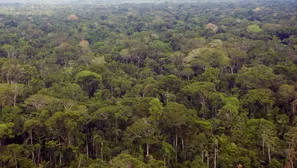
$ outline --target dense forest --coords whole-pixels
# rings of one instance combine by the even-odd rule
[[[297,166],[297,122],[296,118],[297,98],[297,4],[289,1],[254,2],[204,3],[176,3],[172,2],[156,3],[105,5],[74,5],[10,4],[0,5],[0,168],[177,168],[293,168]]]

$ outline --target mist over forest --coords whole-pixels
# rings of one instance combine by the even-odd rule
[[[178,3],[207,3],[216,2],[220,3],[237,2],[263,2],[263,0],[259,1],[260,0],[247,0],[249,1],[243,0],[0,0],[0,4],[3,3],[10,3],[10,4],[14,3],[29,4],[27,3],[44,4],[70,4],[68,3],[77,4],[96,4],[100,3],[107,4],[114,4],[133,3],[161,3],[165,2]],[[283,0],[280,2],[296,2],[296,0]],[[279,2],[276,0],[264,0],[267,2]]]

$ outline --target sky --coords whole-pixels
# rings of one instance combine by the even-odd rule
[[[79,2],[91,3],[94,2],[105,2],[103,3],[112,2],[110,3],[115,2],[132,2],[136,3],[141,2],[156,2],[173,1],[177,1],[175,0],[0,0],[0,3],[62,3]],[[202,1],[200,0],[181,0],[183,1],[187,1],[187,2],[191,1],[193,2]]]
[[[40,3],[45,4],[49,3],[53,4],[58,3],[68,3],[72,2],[77,3],[77,2],[86,3],[93,3],[97,2],[108,3],[122,3],[131,2],[135,3],[152,2],[162,2],[166,1],[181,2],[199,2],[203,1],[204,2],[208,1],[217,2],[236,1],[246,1],[244,0],[0,0],[0,3]],[[296,1],[297,3],[297,0],[290,0],[292,1]],[[251,1],[256,1],[254,0],[248,0]],[[259,0],[257,1],[261,1],[263,0]],[[285,0],[281,0],[279,1],[283,1]]]

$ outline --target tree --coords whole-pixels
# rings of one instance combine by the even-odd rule
[[[275,74],[274,74],[272,69],[264,65],[257,65],[257,66],[249,68],[245,67],[242,68],[239,73],[236,79],[236,83],[242,87],[242,88],[253,89],[268,88],[277,87],[281,82],[281,77]]]
[[[17,144],[11,144],[7,146],[9,153],[7,153],[13,156],[14,164],[14,166],[17,168],[19,163],[21,160],[21,154],[24,150],[24,149],[21,145]]]
[[[76,55],[77,51],[77,48],[66,42],[64,43],[63,43],[56,47],[54,51],[55,51],[56,59],[58,60],[56,60],[58,64],[63,65],[69,65],[69,62],[72,60],[77,60],[78,58],[77,53]]]
[[[215,34],[216,33],[218,29],[218,25],[217,27],[216,25],[212,23],[208,23],[205,28],[206,29],[212,30]]]
[[[149,116],[145,118],[138,119],[130,126],[126,128],[125,134],[127,139],[132,141],[132,142],[136,140],[136,142],[140,141],[140,146],[142,143],[146,143],[146,157],[149,158],[150,154],[149,150],[151,145],[158,143],[160,140],[160,130],[158,129],[159,123],[160,120],[163,112],[163,107],[161,102],[157,99],[152,99],[149,103],[150,106],[149,111]]]
[[[193,74],[194,76],[194,71],[190,68],[187,68],[183,69],[181,73],[182,75],[187,77],[188,80],[190,80],[190,78]]]
[[[224,105],[220,108],[218,113],[216,117],[221,120],[222,125],[226,130],[227,133],[234,128],[235,123],[233,122],[236,121],[238,119],[239,115],[240,106],[240,102],[238,98],[236,97],[223,97],[223,101],[222,99]]]
[[[40,128],[42,126],[42,122],[41,124],[40,120],[36,119],[33,118],[33,119],[26,120],[24,124],[24,129],[22,130],[28,132],[28,133],[30,136],[30,142],[31,148],[33,148],[31,152],[32,162],[33,162],[35,167],[37,167],[37,164],[39,164],[40,158],[40,153],[39,151],[38,157],[37,161],[38,161],[36,164],[35,151],[33,141],[33,134],[36,128],[37,130],[38,126]],[[40,149],[38,150],[40,151]]]
[[[105,132],[105,137],[111,141],[112,139],[117,144],[118,144],[118,140],[122,135],[122,131],[123,130],[119,129],[120,123],[127,121],[128,118],[132,115],[130,111],[127,111],[131,109],[127,109],[126,111],[125,106],[124,106],[119,103],[119,106],[109,106],[103,107],[94,112],[91,116],[92,116],[91,121],[95,123],[100,129],[101,130]]]
[[[85,140],[85,135],[82,131],[87,118],[86,107],[82,106],[78,106],[76,110],[76,111],[57,112],[46,121],[46,125],[48,130],[51,132],[52,140],[57,140],[56,145],[52,145],[58,147],[58,151],[60,152],[59,156],[60,164],[62,161],[64,155],[66,160],[68,159],[72,160],[73,158],[77,159],[79,155],[79,150],[78,150],[84,143],[86,139]]]
[[[215,84],[219,84],[220,82],[219,76],[220,70],[217,68],[209,68],[205,70],[202,74],[198,76],[198,79],[203,82],[211,82]]]
[[[146,145],[146,157],[148,158],[150,154],[149,149],[150,149],[150,145],[157,143],[159,141],[158,138],[159,131],[155,124],[151,123],[148,118],[140,118],[142,119],[137,119],[134,123],[125,130],[125,135],[128,141],[131,141],[134,145],[137,141],[142,147],[142,143],[145,143]]]
[[[97,73],[85,70],[86,71],[82,71],[75,75],[75,79],[78,84],[80,84],[83,89],[88,92],[89,97],[93,97],[95,92],[98,88],[100,83],[102,80],[102,79],[101,75],[97,74]]]
[[[244,62],[247,58],[247,55],[245,51],[240,50],[236,48],[228,48],[227,51],[228,55],[230,59],[230,70],[232,74],[235,73],[239,72],[238,71],[241,67]]]
[[[164,107],[163,114],[163,115],[161,119],[161,123],[164,130],[162,131],[166,131],[170,133],[169,135],[171,139],[170,139],[173,143],[172,142],[172,147],[173,145],[177,154],[179,150],[179,140],[180,138],[183,142],[183,133],[186,127],[187,129],[189,120],[188,115],[188,110],[184,105],[176,103],[177,102],[170,102]]]
[[[16,83],[26,84],[27,83],[31,80],[32,76],[38,77],[36,68],[27,64],[22,64],[17,60],[10,60],[6,62],[5,62],[1,68],[1,72],[4,78],[9,84]]]
[[[294,86],[286,84],[284,84],[280,86],[277,93],[277,98],[278,102],[283,103],[288,103],[293,100],[295,100],[296,95]]]
[[[16,54],[17,54],[15,47],[9,44],[4,44],[6,45],[1,46],[1,50],[4,50],[6,52],[8,60],[9,59],[16,58]]]
[[[223,73],[229,65],[230,59],[225,51],[220,46],[215,46],[212,48],[205,47],[196,49],[190,52],[188,56],[184,58],[184,66],[188,67],[190,66],[198,70],[205,70],[212,67],[215,68],[219,68],[221,73]]]
[[[11,87],[11,91],[13,95],[13,105],[16,106],[17,98],[19,96],[23,95],[25,91],[25,86],[22,84],[12,83],[10,87]]]
[[[159,91],[157,92],[162,94],[162,98],[163,102],[169,103],[170,99],[174,94],[179,92],[182,84],[181,79],[180,79],[174,75],[170,75],[162,77],[158,84]]]
[[[121,167],[124,168],[134,167],[137,168],[146,168],[147,166],[146,164],[141,161],[137,158],[135,158],[132,156],[128,154],[122,153],[124,154],[121,154],[116,157],[111,161],[112,165],[112,167],[117,168]]]
[[[164,141],[163,140],[162,145],[161,151],[164,158],[164,166],[167,166],[170,161],[172,161],[176,160],[176,155],[177,155],[176,151],[171,144],[168,143]]]
[[[251,134],[257,141],[254,141],[254,143],[258,143],[258,146],[262,141],[262,154],[265,154],[265,146],[267,149],[268,163],[271,163],[272,159],[272,148],[277,146],[278,142],[279,141],[277,136],[276,135],[276,131],[274,126],[273,123],[264,119],[250,119],[247,123],[247,125]]]
[[[196,157],[191,164],[191,167],[203,168],[207,168],[208,167],[207,164],[203,163],[203,160],[202,162],[200,157]]]
[[[185,56],[184,53],[180,52],[176,52],[174,53],[169,57],[168,58],[170,61],[171,62],[179,69],[183,67],[182,66],[183,60]]]
[[[2,107],[12,105],[13,103],[13,95],[11,93],[11,89],[9,84],[0,84],[0,95],[1,105]]]
[[[31,106],[33,107],[37,110],[41,110],[43,108],[48,106],[49,104],[51,109],[52,107],[53,109],[53,106],[57,100],[57,99],[54,98],[54,97],[41,94],[34,94],[36,95],[31,95],[30,97],[25,100],[25,104],[29,105],[27,106]]]
[[[159,99],[155,99],[157,98],[153,99],[150,102],[149,115],[150,113],[149,119],[153,122],[158,122],[162,116],[163,112],[163,106]]]
[[[159,88],[165,90],[163,91],[167,91],[175,93],[179,91],[181,83],[181,80],[174,75],[170,75],[163,77],[159,82]]]
[[[248,106],[252,110],[249,112],[252,112],[254,116],[255,117],[260,116],[262,115],[257,115],[256,112],[259,104],[263,109],[267,116],[274,103],[274,95],[272,91],[268,89],[255,89],[253,90],[249,90],[247,94],[245,96],[243,102],[243,104]]]
[[[0,146],[1,148],[3,139],[7,137],[12,136],[12,128],[14,125],[14,123],[1,123],[0,126]]]
[[[196,104],[193,102],[196,101],[202,106],[200,106],[200,110],[203,112],[202,110],[207,110],[208,112],[208,102],[212,100],[213,98],[218,97],[219,97],[216,92],[215,85],[214,83],[208,82],[195,82],[183,88],[183,91],[185,94],[190,96],[190,101],[192,104]]]
[[[285,134],[285,140],[287,141],[288,145],[288,146],[286,150],[286,156],[289,161],[289,164],[291,168],[295,167],[294,166],[295,161],[297,158],[296,137],[297,137],[296,130],[297,132],[297,127],[291,127],[289,131]]]
[[[263,31],[258,25],[254,24],[253,25],[249,25],[247,28],[247,32],[252,33],[258,33],[262,31]]]

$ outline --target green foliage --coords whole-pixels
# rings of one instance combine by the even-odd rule
[[[283,165],[275,159],[273,159],[269,165],[269,168],[279,168],[283,167]]]
[[[7,136],[11,136],[12,134],[12,129],[11,129],[14,125],[14,123],[1,123],[0,126],[0,139],[2,139],[6,137]]]
[[[247,27],[247,31],[250,33],[258,33],[262,31],[264,31],[258,26],[260,25],[253,24],[255,25],[250,25]]]
[[[245,87],[249,89],[258,88],[267,88],[279,85],[281,78],[281,77],[275,74],[274,74],[272,69],[266,66],[262,65],[256,65],[258,66],[249,68],[243,67],[240,72],[237,79],[237,82],[240,86]]]
[[[169,161],[177,159],[175,158],[176,154],[176,150],[172,147],[172,145],[168,143],[163,141],[162,143],[162,147],[161,151],[164,158],[166,158],[166,163],[169,159]]]
[[[201,159],[201,157],[196,157],[191,164],[191,167],[203,168],[207,168],[208,167],[206,163],[204,163]]]
[[[20,168],[33,168],[34,166],[34,165],[31,159],[25,158],[20,158],[19,161]]]
[[[217,48],[214,46],[219,46],[221,45],[214,42],[213,43],[209,45],[213,45],[214,48],[206,48],[208,47],[200,48],[196,49],[190,52],[188,56],[184,58],[184,62],[185,66],[190,66],[194,67],[197,66],[203,69],[205,69],[213,67],[222,68],[229,65],[230,60],[227,55],[227,54],[221,47],[217,47]]]
[[[151,107],[149,109],[150,118],[154,121],[157,121],[161,118],[163,110],[163,106],[161,102],[159,101],[161,100],[155,99],[154,99],[150,101],[150,105]]]
[[[296,8],[294,3],[287,1],[230,2],[226,3],[200,2],[183,3],[131,4],[117,5],[92,1],[93,5],[80,3],[76,4],[46,5],[28,4],[17,5],[4,3],[0,7],[0,167],[79,168],[141,168],[218,167],[222,168],[239,167],[293,167],[297,160],[296,92],[297,72]],[[75,16],[80,18],[76,21],[70,19]]]
[[[84,80],[88,80],[101,81],[102,79],[100,75],[94,72],[88,71],[84,70],[86,71],[82,71],[77,74],[76,74],[75,78],[77,82],[82,82]]]
[[[102,79],[101,75],[97,74],[97,73],[85,70],[80,72],[75,75],[75,81],[79,84],[80,84],[83,89],[89,93],[87,94],[91,97],[94,96],[95,91],[98,89],[99,85],[99,84],[102,80]]]
[[[215,83],[215,84],[219,83],[219,74],[220,70],[216,68],[209,68],[207,69],[199,76],[201,81],[210,82]]]
[[[107,163],[106,163],[103,161],[99,159],[97,159],[91,162],[94,162],[92,163],[87,167],[90,168],[106,168],[107,167]]]
[[[248,104],[250,103],[254,103],[257,102],[261,104],[262,105],[266,105],[266,104],[270,106],[274,103],[273,92],[271,90],[267,89],[256,89],[254,90],[249,90],[247,94],[246,93],[246,98],[244,102]]]
[[[147,165],[138,159],[128,154],[120,154],[111,161],[111,167],[114,168],[130,168],[128,167],[143,168],[148,167]]]

